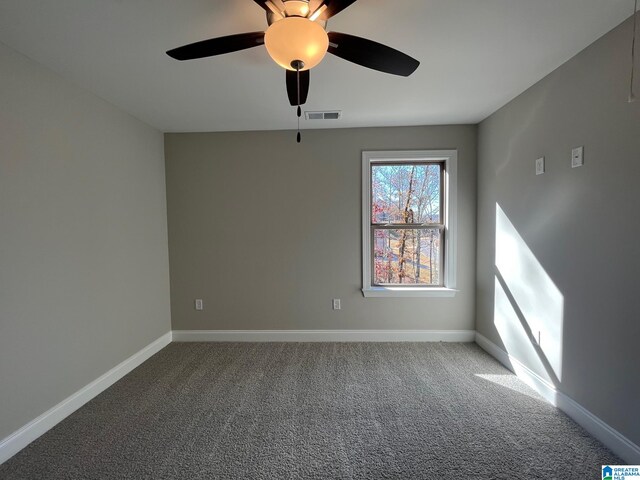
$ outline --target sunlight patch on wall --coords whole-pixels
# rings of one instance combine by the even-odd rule
[[[527,364],[535,353],[544,369],[534,368],[538,374],[547,369],[549,380],[555,383],[561,380],[562,360],[564,297],[517,231],[500,206],[496,203],[496,260],[495,323],[510,354]]]
[[[495,282],[494,311],[494,323],[496,328],[509,355],[515,358],[525,365],[549,383],[554,383],[552,378],[541,359],[525,328],[522,324],[508,296],[505,292],[497,276]]]

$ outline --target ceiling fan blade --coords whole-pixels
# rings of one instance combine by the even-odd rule
[[[329,45],[328,52],[339,57],[362,66],[383,72],[403,76],[410,76],[418,67],[420,62],[413,58],[399,51],[392,48],[370,40],[347,34],[335,32],[329,32]]]
[[[166,53],[173,58],[179,60],[188,60],[201,58],[224,54],[254,47],[264,43],[264,32],[252,32],[232,35],[210,39],[190,44],[167,51]]]
[[[331,17],[335,15],[345,9],[357,0],[327,0],[323,3],[326,8],[318,17],[323,20],[327,20]]]
[[[289,101],[292,106],[298,106],[297,79],[297,71],[286,70],[286,84]],[[309,69],[304,71],[300,71],[300,105],[306,104],[310,83],[310,73]]]

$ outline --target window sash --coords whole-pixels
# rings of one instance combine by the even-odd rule
[[[372,226],[391,226],[395,228],[407,225],[414,225],[420,227],[445,226],[446,213],[445,208],[445,200],[446,196],[445,187],[445,178],[446,172],[444,160],[416,160],[400,159],[395,161],[371,161],[369,164],[369,211],[368,215]],[[373,195],[373,182],[374,176],[373,171],[374,167],[383,166],[396,166],[398,165],[438,165],[440,170],[439,175],[440,184],[439,189],[439,214],[440,222],[434,223],[412,223],[374,222],[372,212],[374,202]]]
[[[446,229],[444,225],[433,225],[424,227],[422,226],[417,227],[413,224],[399,224],[395,226],[384,224],[380,225],[376,224],[372,224],[370,230],[370,273],[371,271],[370,285],[376,287],[395,287],[400,286],[410,288],[424,289],[427,288],[440,288],[444,287],[445,271],[446,240],[445,239]],[[422,230],[426,231],[433,230],[440,230],[440,253],[438,261],[439,283],[435,284],[419,284],[397,283],[379,283],[375,281],[375,230],[396,230],[401,229]]]

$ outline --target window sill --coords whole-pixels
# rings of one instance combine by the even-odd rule
[[[423,288],[401,287],[370,287],[361,289],[364,297],[454,297],[459,290],[441,287],[439,288]]]

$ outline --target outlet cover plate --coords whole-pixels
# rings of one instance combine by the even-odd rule
[[[536,169],[536,175],[541,175],[545,173],[545,157],[542,157],[537,159],[535,163]]]
[[[576,168],[584,165],[584,157],[583,159],[584,147],[582,146],[572,149],[572,155],[571,166],[572,168]]]

